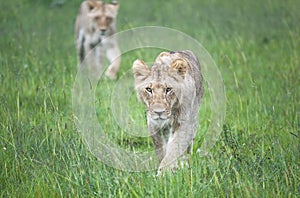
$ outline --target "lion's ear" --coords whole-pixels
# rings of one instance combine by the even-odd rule
[[[88,0],[87,2],[86,0],[86,4],[88,7],[89,11],[92,11],[96,6],[96,2]]]
[[[137,80],[141,81],[148,77],[150,73],[150,71],[147,65],[141,60],[138,59],[134,61],[132,69],[133,69],[133,72],[135,80],[137,81]]]
[[[171,71],[175,71],[181,76],[184,78],[189,66],[188,67],[188,63],[183,59],[177,59],[171,63],[170,68]]]
[[[119,7],[119,5],[118,1],[112,0],[114,1],[110,1],[112,2],[108,4],[112,6],[112,8],[116,11],[118,11]]]
[[[104,4],[102,3],[104,2],[100,1],[89,0],[85,1],[86,4],[89,12],[90,12],[96,8]]]

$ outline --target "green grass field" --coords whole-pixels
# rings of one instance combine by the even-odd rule
[[[115,169],[102,163],[93,156],[83,142],[74,122],[72,106],[72,90],[77,71],[77,65],[73,27],[80,1],[54,0],[13,0],[0,2],[0,132],[0,197],[300,197],[300,25],[300,1],[294,0],[280,1],[210,0],[173,0],[157,1],[119,0],[120,6],[118,21],[118,31],[146,25],[164,26],[182,31],[198,40],[208,51],[216,62],[223,78],[226,91],[227,107],[225,122],[221,136],[207,157],[200,157],[194,152],[191,158],[191,168],[180,170],[174,174],[168,174],[162,177],[155,177],[155,171],[141,172],[128,172]],[[115,82],[105,80],[99,83],[99,92],[95,104],[99,120],[110,137],[123,147],[131,149],[152,149],[152,143],[146,138],[133,138],[123,134],[123,130],[117,126],[110,112],[110,95],[108,88],[114,87]],[[132,62],[135,58],[154,59],[159,49],[146,50],[140,49],[124,55],[119,76],[130,70]],[[201,146],[201,133],[207,129],[210,113],[209,98],[207,94],[201,112],[199,132],[193,148],[194,151]],[[131,100],[133,118],[141,125],[145,124],[143,105],[137,104],[134,95]]]

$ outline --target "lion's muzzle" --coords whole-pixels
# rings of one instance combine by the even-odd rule
[[[166,107],[165,105],[158,103],[151,105],[150,108],[150,115],[152,119],[157,120],[167,120],[169,117],[169,112]]]

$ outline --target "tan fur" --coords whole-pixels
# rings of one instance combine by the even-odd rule
[[[120,64],[121,59],[120,56],[120,52],[116,38],[111,38],[109,37],[117,32],[116,25],[116,20],[119,4],[115,3],[110,4],[106,4],[101,1],[93,0],[87,0],[82,2],[80,6],[78,14],[76,19],[75,26],[76,45],[78,53],[78,61],[82,64],[84,60],[86,65],[87,63],[98,75],[102,70],[102,64],[105,54],[105,53],[111,64],[107,70],[106,73],[107,76],[112,79],[116,79]]]
[[[133,64],[133,70],[135,81],[135,87],[138,97],[147,107],[147,121],[148,129],[153,140],[157,156],[160,163],[158,173],[159,175],[164,170],[171,170],[175,171],[179,166],[177,158],[183,158],[185,154],[189,152],[192,143],[196,133],[198,124],[198,113],[201,101],[204,91],[202,76],[199,62],[196,56],[191,51],[166,52],[162,52],[156,59],[151,69],[141,60],[136,60]]]

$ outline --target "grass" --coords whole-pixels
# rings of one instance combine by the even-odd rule
[[[74,123],[72,107],[72,90],[76,75],[76,55],[74,41],[73,25],[80,1],[53,1],[13,0],[1,2],[0,23],[0,163],[0,196],[5,197],[203,197],[300,197],[300,124],[299,120],[300,98],[300,24],[299,1],[294,0],[282,1],[220,1],[175,0],[171,1],[120,1],[121,5],[118,21],[118,30],[124,30],[134,27],[148,25],[165,26],[183,31],[198,40],[209,51],[216,62],[223,77],[227,99],[226,119],[221,136],[207,157],[199,157],[196,152],[192,155],[191,168],[180,170],[175,174],[162,177],[155,177],[155,172],[128,172],[117,170],[98,161],[89,151],[83,143]],[[141,138],[131,138],[119,127],[111,114],[109,88],[113,88],[116,82],[104,81],[97,91],[96,109],[99,121],[105,124],[108,136],[115,138],[117,143],[126,148],[133,149],[152,149],[151,141]],[[140,57],[151,61],[156,55],[157,49],[152,50],[138,50],[124,55],[120,76],[130,70],[133,59]],[[207,129],[210,113],[209,96],[201,109],[199,132],[193,150],[201,146],[201,133]],[[131,99],[132,110],[129,115],[141,125],[145,124],[142,105],[137,104],[134,94]],[[50,6],[52,2],[62,2],[61,6]]]

